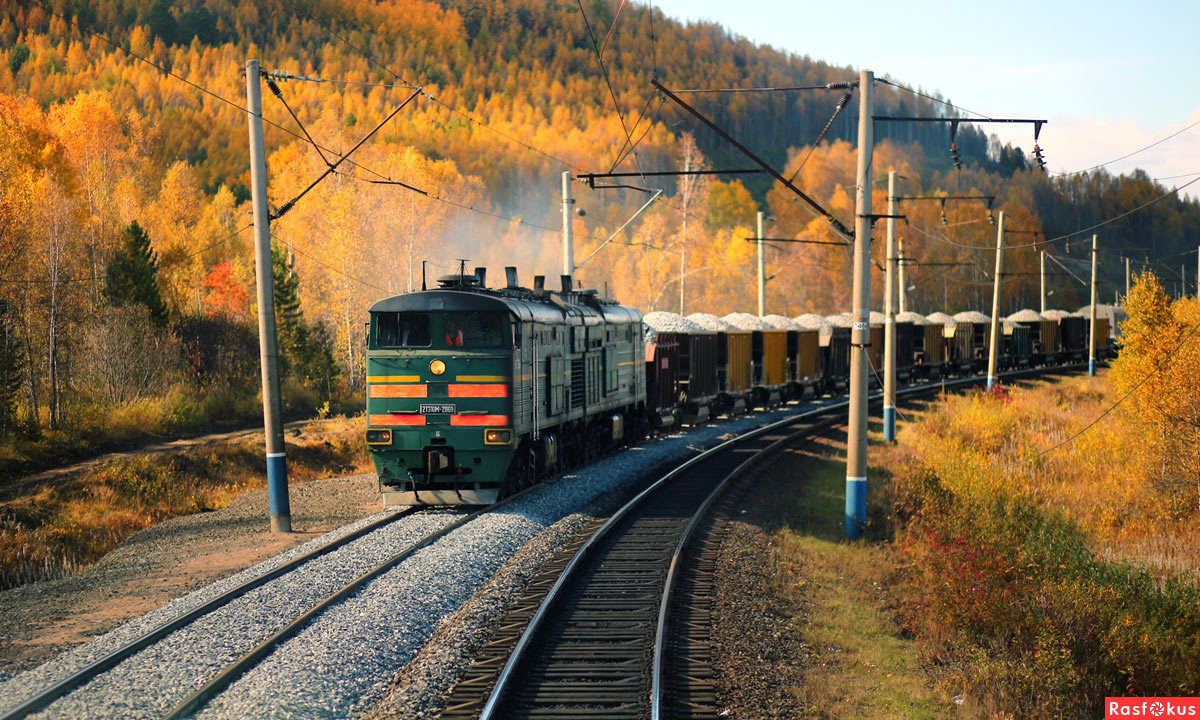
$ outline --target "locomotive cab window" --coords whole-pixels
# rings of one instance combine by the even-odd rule
[[[467,312],[447,312],[444,317],[445,344],[449,347],[468,347],[475,348],[498,347],[504,345],[503,316],[495,313]]]
[[[398,347],[427,347],[431,345],[431,322],[429,314],[406,312],[385,312],[376,314],[376,334],[375,343],[377,347],[385,348]]]

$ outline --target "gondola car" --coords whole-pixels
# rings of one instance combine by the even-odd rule
[[[1033,362],[1034,353],[1031,327],[1003,319],[1003,340],[1001,360],[1001,368],[1006,369],[1028,368]]]
[[[960,349],[967,349],[970,359],[970,366],[962,368],[963,375],[981,371],[986,369],[988,353],[990,346],[990,317],[977,311],[963,311],[952,316],[957,324],[956,335],[966,335],[966,339],[957,339],[960,344]]]
[[[902,322],[912,327],[911,349],[913,366],[911,375],[915,378],[930,379],[940,378],[943,372],[945,346],[943,334],[943,327],[940,323],[932,322],[918,313],[907,311],[897,314],[897,337]]]
[[[798,399],[815,394],[817,386],[820,381],[819,354],[819,339],[817,331],[807,329],[786,316],[775,314],[763,316],[763,321],[775,328],[784,332],[786,337],[786,363],[785,380],[787,384],[784,396],[789,399]]]
[[[536,277],[533,290],[518,286],[516,268],[506,268],[507,287],[487,289],[484,268],[473,274],[442,277],[437,289],[385,298],[371,306],[367,358],[367,441],[386,504],[488,504],[564,467],[582,463],[625,441],[638,439],[649,430],[641,311],[598,298],[594,291],[575,291],[567,275],[559,292],[546,291],[543,277]]]
[[[751,404],[755,407],[766,407],[777,404],[785,398],[788,387],[787,376],[787,344],[786,331],[776,329],[757,316],[746,313],[731,313],[721,318],[726,322],[750,332],[751,340],[752,393]]]
[[[823,374],[826,381],[826,392],[831,395],[841,393],[849,388],[850,370],[850,348],[852,336],[848,314],[828,316],[824,318],[829,326],[829,335],[822,337],[822,352]]]
[[[650,386],[651,396],[663,411],[659,416],[660,420],[670,415],[684,424],[697,424],[716,414],[719,390],[718,367],[718,334],[673,313],[657,311],[649,313],[644,317],[648,382],[661,378],[658,387]]]
[[[713,415],[743,413],[750,407],[752,394],[751,333],[740,329],[715,315],[704,313],[694,313],[685,319],[715,334],[717,355],[716,365],[718,393],[712,409]]]

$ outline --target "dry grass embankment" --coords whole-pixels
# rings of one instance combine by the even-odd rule
[[[954,717],[952,698],[934,688],[922,665],[918,646],[897,621],[894,610],[903,599],[893,581],[896,556],[886,539],[876,535],[882,524],[875,523],[872,540],[850,543],[843,541],[844,489],[845,481],[844,444],[826,440],[806,447],[789,477],[771,478],[779,487],[769,561],[775,592],[793,601],[779,604],[803,609],[786,620],[800,625],[812,666],[805,669],[803,684],[788,690],[799,698],[806,717],[837,718],[876,718],[880,720],[931,720]],[[881,494],[883,483],[872,483],[871,497]]]
[[[95,468],[59,477],[0,505],[0,589],[74,571],[95,561],[136,531],[173,517],[222,508],[239,494],[265,486],[265,462],[260,435],[215,443],[168,453],[152,453],[116,459]],[[362,443],[363,417],[313,421],[287,435],[289,483],[367,470],[369,462]]]
[[[201,389],[181,384],[172,387],[160,395],[139,398],[117,404],[80,401],[64,410],[70,421],[57,430],[43,425],[35,432],[16,432],[0,440],[0,479],[12,478],[58,467],[106,453],[131,449],[152,442],[255,426],[261,423],[262,405],[256,394],[237,387],[208,387]],[[363,406],[362,396],[350,396],[323,403],[312,390],[290,381],[283,384],[283,409],[286,419],[300,419],[350,412]]]
[[[978,717],[1094,717],[1106,695],[1192,695],[1200,693],[1200,552],[1193,542],[1200,528],[1195,485],[1165,481],[1147,471],[1146,454],[1139,451],[1139,423],[1122,408],[1078,437],[1073,437],[1114,403],[1118,396],[1104,375],[1096,379],[1074,378],[989,394],[978,392],[947,398],[901,429],[898,445],[875,455],[893,476],[884,507],[890,506],[903,595],[899,617],[918,642],[939,686],[948,694],[963,696],[966,714]]]

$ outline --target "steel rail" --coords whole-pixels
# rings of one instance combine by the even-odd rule
[[[665,691],[665,673],[669,618],[674,591],[682,573],[680,569],[683,557],[697,528],[717,499],[728,489],[730,482],[763,457],[800,438],[830,426],[836,422],[836,418],[830,418],[803,428],[775,442],[759,451],[739,465],[717,484],[693,515],[675,547],[664,583],[664,589],[658,612],[651,676],[651,695],[650,700],[651,720],[662,720]],[[939,383],[930,382],[898,391],[896,395],[907,397],[939,390],[944,386]],[[945,387],[955,387],[985,382],[982,377],[973,376],[946,382]],[[1047,371],[1052,368],[1038,368],[1005,372],[1001,376],[1036,374]],[[826,414],[822,409],[794,417],[791,422]],[[882,398],[882,393],[872,393],[871,400]]]
[[[602,525],[598,528],[576,552],[543,599],[537,611],[522,634],[498,678],[480,715],[480,720],[492,720],[515,673],[533,639],[564,587],[583,563],[584,559],[615,526],[646,499],[686,470],[709,459],[717,453],[780,427],[818,415],[847,407],[849,402],[844,400],[794,415],[753,429],[721,443],[691,458],[671,470],[639,493],[619,509]]]
[[[675,588],[679,579],[682,558],[698,526],[718,498],[728,489],[730,482],[763,457],[800,438],[832,425],[837,418],[827,418],[778,440],[748,458],[726,475],[708,495],[690,519],[673,552],[664,585],[664,591],[660,603],[655,638],[651,680],[651,720],[659,720],[662,716],[662,704],[665,693],[664,674],[668,619]]]
[[[362,574],[319,602],[295,620],[263,641],[196,690],[163,716],[163,720],[178,720],[191,714],[202,707],[210,700],[272,652],[278,645],[290,638],[328,608],[339,603],[373,580],[396,566],[414,554],[482,515],[504,506],[541,486],[536,485],[508,497],[495,504],[480,508],[430,533],[374,568]]]
[[[290,572],[314,559],[321,557],[389,524],[423,509],[419,506],[411,506],[368,524],[328,543],[299,556],[268,572],[247,581],[161,625],[69,675],[20,704],[0,714],[0,720],[18,720],[42,709],[103,673],[181,628],[226,605],[249,592]]]
[[[526,659],[526,655],[558,600],[586,563],[588,558],[617,525],[651,496],[687,470],[710,459],[720,452],[782,427],[821,417],[848,408],[848,401],[841,400],[795,414],[748,431],[721,443],[691,458],[674,468],[640,492],[620,508],[594,532],[575,552],[540,602],[538,608],[523,631],[499,674],[479,716],[479,720],[495,720],[507,695],[513,688],[518,669]],[[922,393],[937,392],[943,388],[964,386],[984,382],[980,375],[943,382],[929,381],[918,386],[907,388],[899,393],[905,397]],[[1001,374],[1002,377],[1020,377],[1079,368],[1071,365],[1009,371]],[[661,677],[652,677],[652,683],[658,683],[650,699],[652,707],[661,705]],[[660,672],[664,665],[656,631],[656,660]],[[816,428],[810,427],[788,436],[787,440]],[[876,392],[869,397],[874,401],[881,399],[883,393]],[[742,469],[743,463],[728,476],[733,476]],[[762,456],[765,449],[756,453],[751,460]],[[672,565],[677,564],[677,559],[672,557]],[[651,715],[657,720],[661,715]]]

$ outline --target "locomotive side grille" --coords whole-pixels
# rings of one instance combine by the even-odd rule
[[[584,359],[582,357],[571,360],[570,406],[573,409],[582,408],[584,403],[586,380],[584,369]]]

